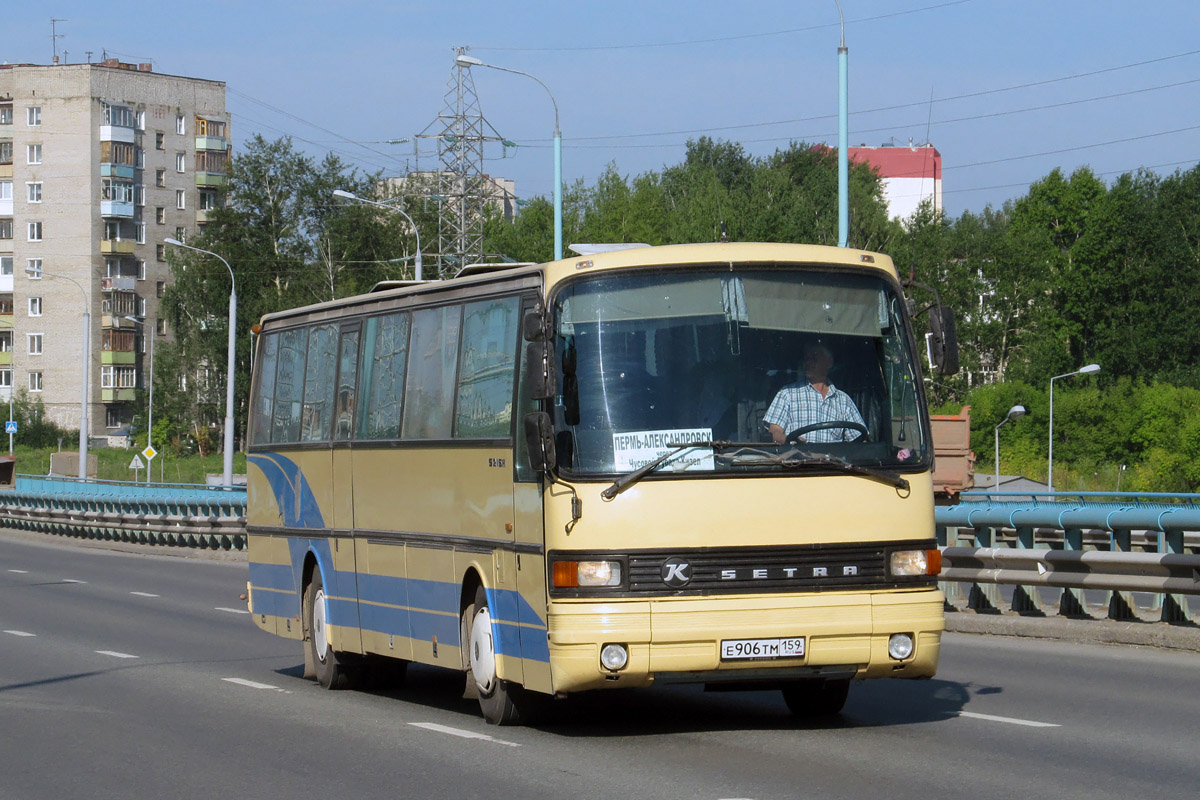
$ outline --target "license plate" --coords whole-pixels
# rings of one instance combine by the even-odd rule
[[[721,660],[733,660],[781,659],[805,657],[805,637],[795,637],[793,638],[751,639],[721,640]]]

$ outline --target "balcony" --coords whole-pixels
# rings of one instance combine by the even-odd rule
[[[134,351],[112,350],[104,350],[100,353],[101,357],[100,363],[103,365],[133,365],[136,363],[137,355]]]
[[[11,299],[11,294],[14,289],[14,276],[11,274],[7,275],[0,275],[0,292],[9,296],[9,300],[7,312],[0,305],[0,320],[2,320],[4,314],[11,316],[12,312]],[[3,322],[0,322],[0,326],[2,326]]]
[[[13,166],[11,161],[6,163],[0,163],[0,178],[7,178],[11,179],[13,176]]]
[[[131,127],[108,125],[102,125],[100,128],[100,141],[119,142],[133,144],[135,141],[135,129]]]
[[[108,162],[103,162],[100,166],[101,177],[116,178],[131,180],[135,180],[135,166],[127,164]]]
[[[195,150],[214,150],[225,151],[228,144],[224,137],[214,136],[197,136],[195,139]]]
[[[228,177],[225,173],[202,172],[196,172],[195,177],[197,187],[204,187],[223,188],[227,183]]]
[[[101,200],[101,216],[109,218],[129,219],[133,219],[135,212],[134,202],[130,201]]]
[[[119,276],[101,277],[101,291],[106,292],[118,291],[125,292],[132,292],[136,290],[136,279],[133,277]]]
[[[0,199],[0,217],[9,217],[13,216],[14,210],[13,200],[10,197],[5,199]]]
[[[118,389],[101,389],[101,399],[102,403],[130,402],[136,399],[135,392],[137,390],[130,388],[122,388]]]
[[[131,255],[135,253],[136,241],[131,239],[126,240],[102,240],[100,247],[101,253],[107,255]]]
[[[0,350],[0,367],[10,367],[13,361],[11,350]]]

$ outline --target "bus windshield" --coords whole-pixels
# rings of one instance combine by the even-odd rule
[[[723,266],[594,276],[565,286],[553,299],[558,385],[554,406],[557,462],[567,474],[613,475],[640,469],[673,450],[677,452],[655,468],[656,473],[740,472],[777,474],[790,466],[836,463],[904,471],[929,468],[928,426],[901,299],[893,285],[876,275],[827,271],[810,266]],[[689,442],[721,442],[716,446],[678,447]]]

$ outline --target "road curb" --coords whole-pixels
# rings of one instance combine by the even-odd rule
[[[1080,619],[1054,616],[1042,617],[1029,617],[1012,614],[983,614],[961,611],[946,611],[946,630],[952,632],[1060,640],[1081,643],[1144,646],[1195,652],[1200,652],[1200,627],[1190,624],[1177,625],[1159,622],[1121,621],[1102,619]]]

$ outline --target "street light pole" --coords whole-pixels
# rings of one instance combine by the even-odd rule
[[[148,447],[152,447],[153,425],[153,399],[154,385],[153,381],[154,359],[154,341],[155,333],[147,323],[127,314],[123,317],[144,328],[144,335],[148,335],[150,340],[149,349],[149,388],[148,411]],[[148,459],[147,470],[147,483],[151,483],[151,469],[152,459]]]
[[[1021,405],[1016,405],[1011,407],[1005,419],[998,424],[994,429],[995,439],[995,477],[993,485],[993,490],[998,490],[999,486],[1000,464],[999,453],[999,436],[998,434],[1000,427],[1010,421],[1024,416],[1027,412],[1025,407]]]
[[[1054,392],[1054,381],[1059,379],[1066,378],[1081,374],[1093,374],[1100,371],[1100,365],[1093,363],[1072,372],[1052,377],[1050,381],[1049,402],[1049,449],[1048,472],[1048,485],[1050,494],[1054,492],[1053,473],[1053,452]]]
[[[549,95],[554,108],[555,120],[553,155],[554,161],[554,191],[553,195],[554,211],[555,259],[560,261],[563,256],[562,201],[562,141],[559,110],[556,99],[546,84],[534,75],[521,71],[486,63],[476,58],[459,53],[455,60],[458,66],[467,68],[475,66],[484,67],[527,77],[537,82]]]
[[[414,220],[403,210],[395,206],[363,198],[345,190],[337,189],[333,191],[334,197],[350,200],[361,204],[374,205],[398,213],[404,217],[412,227],[416,238],[417,248],[415,259],[415,279],[419,281],[423,280],[422,255],[419,230]]]
[[[839,210],[839,247],[848,247],[849,222],[848,169],[848,49],[845,42],[844,18],[839,0],[834,0],[838,9],[841,28],[841,38],[838,50],[839,70],[839,135],[838,164]]]
[[[234,427],[233,415],[237,302],[236,295],[236,280],[232,269],[228,262],[217,253],[192,246],[173,238],[164,238],[165,243],[215,257],[225,265],[231,278],[231,289],[229,302],[228,323],[226,405],[224,437],[223,485],[232,488]]]
[[[70,277],[26,267],[26,273],[65,280],[75,285],[81,292],[84,301],[82,343],[81,408],[79,458],[78,478],[83,481],[87,481],[88,439],[89,435],[88,422],[89,376],[90,354],[90,304],[87,292],[79,282]]]

